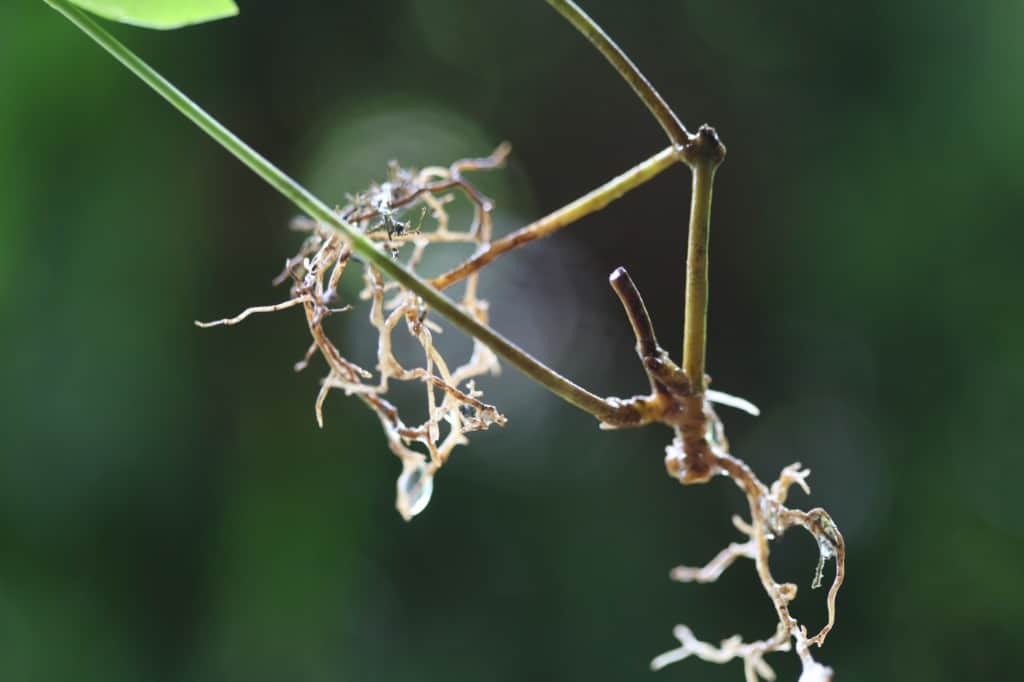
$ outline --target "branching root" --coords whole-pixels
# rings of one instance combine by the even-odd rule
[[[493,406],[482,401],[476,378],[500,372],[497,357],[476,338],[468,358],[456,365],[449,364],[433,341],[441,330],[421,298],[394,282],[385,282],[378,269],[353,257],[349,244],[334,230],[303,216],[292,220],[290,228],[307,234],[298,253],[287,260],[274,285],[291,281],[290,298],[280,304],[250,308],[235,317],[196,325],[202,327],[235,325],[254,313],[273,312],[301,305],[312,342],[294,370],[303,371],[318,352],[329,367],[315,401],[316,422],[323,427],[323,407],[331,390],[356,397],[377,414],[391,451],[402,460],[402,472],[397,481],[396,507],[407,521],[424,509],[431,498],[434,474],[445,464],[456,446],[468,443],[467,433],[506,423],[506,418]],[[440,244],[473,244],[478,252],[490,247],[493,203],[463,177],[463,172],[502,167],[510,149],[503,143],[487,158],[459,160],[447,167],[429,167],[418,171],[389,163],[387,181],[371,184],[368,190],[349,196],[347,204],[338,209],[338,216],[376,242],[415,273],[429,247]],[[339,284],[352,261],[362,266],[362,287],[358,299],[368,303],[370,324],[378,338],[375,374],[346,358],[328,335],[323,323],[332,315],[352,310],[352,304],[336,306],[341,296]],[[418,424],[407,424],[386,397],[392,381],[420,383],[424,390],[426,419]],[[478,297],[478,271],[468,275],[460,305],[466,313],[486,324],[489,304]],[[420,345],[422,360],[418,366],[405,366],[396,358],[392,336],[399,327]],[[446,206],[456,198],[454,192],[459,192],[473,205],[472,223],[461,229],[453,228]]]
[[[845,553],[844,539],[829,514],[819,507],[806,512],[785,506],[790,489],[795,485],[810,495],[807,479],[811,472],[797,463],[784,468],[771,486],[764,485],[743,461],[731,455],[724,428],[713,407],[713,402],[757,414],[757,408],[746,400],[706,388],[709,377],[688,377],[659,344],[644,301],[625,268],[618,268],[608,280],[619,297],[636,338],[636,351],[652,387],[649,395],[616,400],[618,405],[632,405],[641,418],[635,422],[606,423],[606,427],[634,426],[640,423],[659,422],[674,429],[675,436],[666,449],[665,465],[668,475],[685,485],[706,482],[719,475],[729,476],[746,496],[751,520],[733,516],[733,524],[747,539],[730,544],[702,567],[678,566],[669,575],[676,582],[712,583],[739,559],[753,559],[759,581],[772,602],[778,618],[776,632],[766,639],[745,644],[738,635],[724,641],[718,647],[699,641],[688,627],[679,624],[673,632],[681,645],[653,659],[651,666],[655,670],[692,656],[716,663],[742,659],[747,682],[774,679],[774,673],[762,658],[767,653],[795,649],[804,667],[800,682],[820,682],[831,680],[832,670],[814,661],[809,650],[812,645],[822,646],[836,619],[836,597],[844,579]],[[776,582],[769,568],[770,541],[796,525],[810,533],[819,548],[819,561],[810,587],[820,587],[826,560],[836,559],[836,573],[826,598],[827,622],[815,636],[808,637],[806,629],[790,613],[789,605],[797,596],[796,584]]]
[[[718,647],[699,641],[687,626],[679,625],[673,630],[680,646],[656,657],[650,665],[656,670],[692,655],[710,662],[723,663],[735,659],[743,660],[746,681],[775,680],[774,672],[763,660],[764,654],[795,649],[804,667],[800,682],[824,682],[832,680],[832,670],[814,661],[810,651],[812,645],[822,646],[835,621],[837,595],[844,578],[845,548],[842,535],[827,513],[819,508],[804,512],[785,505],[790,487],[796,485],[809,495],[810,490],[806,480],[810,472],[798,463],[785,467],[770,487],[764,485],[742,461],[729,454],[716,442],[710,448],[716,471],[732,478],[747,497],[751,521],[733,517],[733,523],[748,539],[732,543],[702,567],[678,566],[669,575],[676,582],[714,583],[738,558],[752,559],[760,582],[773,603],[778,619],[777,631],[769,638],[745,644],[738,635],[724,641]],[[797,597],[797,586],[791,583],[778,583],[772,575],[769,566],[770,542],[794,526],[801,527],[812,535],[819,549],[819,561],[811,585],[812,589],[821,586],[824,563],[829,559],[836,559],[836,572],[826,598],[827,622],[815,636],[808,637],[807,630],[790,613],[789,604]],[[721,424],[707,403],[705,412],[714,423],[708,430],[721,432]]]

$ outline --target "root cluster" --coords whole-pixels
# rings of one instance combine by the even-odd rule
[[[456,446],[468,443],[467,433],[506,423],[506,419],[494,406],[483,402],[475,381],[477,377],[500,372],[496,356],[476,338],[469,356],[456,365],[445,360],[433,339],[442,331],[419,296],[395,282],[387,282],[373,265],[355,257],[346,241],[334,230],[302,216],[292,221],[292,228],[308,234],[298,253],[287,261],[275,284],[291,281],[290,297],[280,304],[250,308],[236,317],[198,325],[202,327],[237,324],[253,313],[277,311],[301,305],[312,341],[303,359],[294,366],[301,372],[318,353],[329,367],[315,402],[316,421],[323,427],[323,405],[329,393],[335,390],[357,398],[377,414],[392,452],[402,460],[402,472],[397,481],[396,509],[408,520],[424,509],[430,501],[434,475],[446,462]],[[387,181],[372,184],[365,191],[349,196],[346,204],[338,209],[340,217],[374,240],[415,273],[429,246],[458,243],[475,245],[477,252],[487,251],[492,235],[491,202],[463,177],[462,172],[501,167],[510,149],[504,144],[487,158],[459,160],[447,167],[429,167],[419,170],[402,168],[396,163],[389,164]],[[378,338],[375,373],[346,358],[338,344],[329,337],[324,325],[330,316],[351,311],[357,302],[345,303],[339,285],[350,264],[361,266],[362,288],[357,299],[369,303],[369,321]],[[409,425],[386,397],[392,382],[418,382],[423,385],[426,420]],[[478,271],[465,276],[465,290],[459,302],[463,311],[486,325],[489,305],[478,296]],[[401,328],[422,348],[422,361],[415,366],[404,366],[395,356],[393,336]],[[467,198],[473,207],[472,223],[459,229],[451,224],[446,206],[455,199],[457,191]]]
[[[732,456],[717,444],[712,447],[716,473],[726,475],[733,479],[747,497],[751,518],[750,523],[735,515],[732,522],[747,539],[742,542],[733,542],[702,567],[678,566],[671,571],[670,578],[679,582],[711,583],[715,581],[739,558],[753,559],[758,578],[775,609],[779,622],[772,636],[746,644],[738,634],[723,641],[717,646],[698,640],[687,626],[678,624],[673,631],[679,646],[656,657],[650,664],[654,671],[691,656],[715,663],[724,663],[736,659],[743,661],[746,682],[775,679],[774,670],[762,659],[766,653],[788,651],[794,646],[804,668],[799,682],[827,682],[832,680],[832,670],[814,660],[811,654],[811,645],[822,646],[835,621],[837,595],[844,578],[845,552],[843,537],[829,515],[821,508],[803,511],[785,506],[790,486],[796,485],[809,494],[806,479],[810,472],[798,463],[786,467],[769,487],[764,485],[742,461]],[[820,587],[825,561],[835,558],[836,572],[826,598],[827,623],[812,637],[790,612],[789,605],[797,596],[797,585],[776,582],[769,568],[770,541],[794,526],[802,527],[812,535],[819,549],[819,561],[811,585],[812,589]],[[677,442],[667,447],[669,458],[679,457]]]

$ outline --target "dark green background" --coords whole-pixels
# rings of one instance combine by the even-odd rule
[[[673,645],[671,626],[684,621],[705,639],[767,636],[774,618],[748,564],[737,565],[715,586],[670,584],[670,566],[700,563],[737,537],[728,520],[744,503],[727,480],[685,490],[663,475],[664,428],[611,433],[511,371],[480,383],[511,420],[456,451],[425,514],[405,525],[392,507],[398,469],[371,414],[356,402],[332,395],[323,432],[312,419],[318,372],[291,373],[308,342],[298,311],[252,320],[238,329],[199,331],[190,324],[283,298],[268,282],[299,242],[284,226],[295,210],[39,1],[0,6],[0,676],[1,680],[738,680],[742,670],[688,661],[653,676],[648,659]],[[757,420],[723,408],[734,450],[767,479],[795,459],[813,469],[811,506],[825,504],[847,536],[849,559],[837,626],[820,655],[847,680],[1007,680],[1020,673],[1024,640],[1024,543],[1020,515],[1024,324],[1020,259],[1024,208],[1024,4],[1017,2],[589,2],[584,5],[619,40],[690,126],[713,122],[730,149],[714,195],[709,369],[717,387],[755,400],[765,413]],[[660,130],[598,55],[542,2],[395,0],[388,2],[242,2],[240,18],[166,34],[113,25],[113,31],[236,132],[331,202],[381,176],[390,157],[420,166],[483,153],[505,138],[515,145],[510,169],[479,181],[498,201],[498,228],[505,232],[568,201],[665,146]],[[605,278],[616,265],[627,265],[646,296],[664,344],[678,354],[688,175],[676,167],[596,217],[503,260],[483,279],[496,326],[562,371],[601,393],[629,394],[644,388],[629,331]],[[801,587],[795,613],[817,627],[824,620],[823,594],[809,592],[816,548],[795,532],[777,544],[772,568]],[[334,319],[334,332],[359,355],[371,342],[362,312]],[[797,678],[795,656],[770,656],[783,681]]]

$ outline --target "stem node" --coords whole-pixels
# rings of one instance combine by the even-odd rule
[[[696,134],[690,136],[682,148],[681,153],[684,161],[693,168],[699,165],[710,165],[715,170],[724,160],[727,150],[715,129],[707,124],[702,124]]]

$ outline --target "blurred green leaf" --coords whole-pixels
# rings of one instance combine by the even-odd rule
[[[148,28],[161,29],[169,29],[235,16],[239,12],[233,0],[71,0],[75,5],[106,18],[120,22]]]

